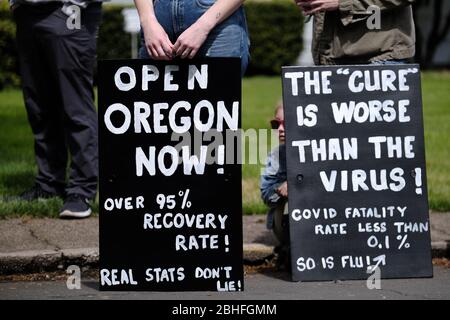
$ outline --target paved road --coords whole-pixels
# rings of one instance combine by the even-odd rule
[[[369,290],[366,285],[366,281],[357,281],[294,283],[289,281],[286,273],[269,271],[247,274],[245,280],[245,292],[233,293],[199,292],[102,292],[98,291],[98,281],[94,279],[83,279],[80,290],[68,290],[65,280],[43,281],[0,282],[0,299],[147,299],[156,300],[160,299],[169,300],[218,300],[222,299],[231,300],[292,300],[315,299],[444,299],[450,300],[450,268],[435,266],[434,271],[434,278],[422,279],[381,280],[381,290]]]

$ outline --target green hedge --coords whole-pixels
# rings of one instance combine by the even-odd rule
[[[250,52],[251,58],[248,74],[280,74],[280,66],[294,64],[300,52],[302,40],[301,39],[303,20],[300,12],[292,2],[275,0],[262,2],[254,1],[246,1],[245,6],[250,36],[251,46]],[[98,43],[98,59],[130,58],[131,53],[131,36],[123,31],[123,19],[122,12],[124,6],[104,5],[103,19],[100,29]],[[0,89],[9,86],[17,86],[19,83],[17,53],[15,43],[15,26],[7,2],[3,1],[0,5]]]
[[[102,21],[99,32],[98,43],[97,49],[98,59],[110,59],[131,58],[131,35],[123,31],[124,20],[122,14],[123,6],[115,5],[104,5]]]
[[[302,48],[303,16],[293,1],[273,1],[269,2],[245,2],[245,8],[250,36],[251,46],[250,50],[251,58],[248,74],[280,74],[282,65],[291,65],[295,63],[299,55]]]

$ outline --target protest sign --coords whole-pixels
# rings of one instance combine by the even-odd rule
[[[173,61],[132,60],[100,61],[99,66],[99,156],[100,182],[99,186],[100,234],[100,289],[107,290],[195,291],[200,290],[223,291],[243,291],[241,191],[241,164],[227,157],[236,153],[240,125],[241,93],[240,60],[235,58],[210,58],[212,59]],[[234,141],[225,139],[226,131],[234,135]]]
[[[351,66],[285,67],[282,74],[284,107],[286,127],[286,151],[288,179],[292,269],[294,281],[349,279],[365,279],[376,271],[383,278],[430,277],[432,272],[423,126],[421,98],[420,71],[418,65],[357,65]]]

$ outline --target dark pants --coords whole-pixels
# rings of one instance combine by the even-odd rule
[[[48,192],[61,194],[65,191],[69,193],[76,193],[92,199],[96,195],[98,172],[98,141],[97,116],[94,105],[93,80],[93,70],[96,54],[96,38],[101,16],[101,3],[95,3],[81,10],[81,28],[70,30],[66,24],[69,17],[61,11],[61,3],[51,3],[35,5],[21,5],[14,12],[17,25],[17,39],[23,88],[24,99],[29,121],[35,138],[35,153],[38,170],[35,182]],[[70,153],[70,169],[68,182],[66,185],[66,172]]]

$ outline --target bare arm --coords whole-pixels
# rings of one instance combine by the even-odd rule
[[[217,0],[215,4],[208,9],[198,20],[185,31],[180,36],[177,40],[174,45],[175,54],[183,58],[187,57],[191,59],[194,57],[206,39],[210,31],[233,13],[243,4],[244,0]]]
[[[155,14],[152,0],[134,0],[136,7],[138,11],[141,24],[144,33],[145,45],[150,57],[156,60],[168,60],[172,59],[173,53],[173,46],[167,34],[158,21]]]

